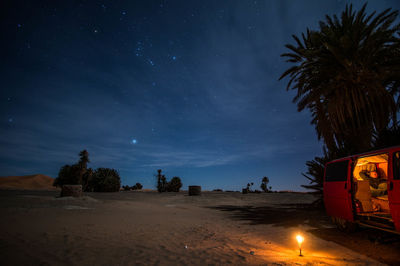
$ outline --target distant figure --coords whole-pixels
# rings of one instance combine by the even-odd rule
[[[368,180],[370,185],[371,193],[372,197],[377,197],[385,195],[387,192],[387,182],[385,179],[381,179],[376,171],[367,172],[369,171],[364,170],[358,174],[364,179],[362,180]]]

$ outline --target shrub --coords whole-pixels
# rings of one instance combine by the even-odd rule
[[[143,187],[140,183],[136,183],[135,185],[130,188],[133,190],[139,190],[143,188]]]
[[[125,191],[128,191],[132,188],[130,186],[126,185],[121,187],[123,188],[122,189]]]
[[[91,191],[98,192],[114,192],[119,191],[121,183],[119,174],[115,169],[105,168],[98,168],[93,174],[91,181],[89,185]]]
[[[170,192],[179,192],[180,188],[182,187],[182,183],[180,178],[178,177],[173,177],[169,183],[168,181],[167,187],[167,191]]]
[[[57,177],[54,181],[53,185],[55,186],[59,186],[60,187],[67,184],[72,185],[78,185],[80,184],[79,179],[79,169],[77,165],[64,165],[60,170]]]

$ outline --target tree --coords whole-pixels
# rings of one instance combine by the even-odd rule
[[[60,168],[57,178],[54,181],[53,186],[61,187],[66,184],[71,185],[76,185],[80,184],[79,177],[79,171],[80,169],[75,165],[65,165]]]
[[[399,123],[396,124],[390,127],[388,127],[381,131],[374,134],[372,144],[375,149],[377,149],[392,146],[400,145],[400,127]]]
[[[286,61],[295,64],[284,72],[279,79],[289,76],[287,90],[296,90],[297,94],[293,100],[298,105],[298,111],[309,109],[312,115],[312,122],[318,134],[318,139],[322,137],[328,149],[332,150],[345,148],[357,152],[368,150],[371,146],[372,135],[374,131],[379,132],[386,128],[389,123],[397,121],[396,113],[397,109],[394,97],[399,90],[400,80],[400,44],[399,39],[396,35],[400,28],[399,24],[394,24],[399,12],[388,9],[379,14],[365,14],[366,4],[362,7],[360,11],[354,12],[351,5],[346,7],[339,18],[335,15],[331,17],[326,15],[326,21],[320,21],[320,26],[318,31],[307,30],[305,35],[303,32],[301,39],[293,35],[296,45],[287,44],[286,46],[291,52],[282,54]]]
[[[268,186],[267,186],[269,182],[269,178],[265,176],[262,178],[262,182],[260,186],[260,187],[264,192],[268,192],[269,190],[268,191]]]
[[[324,170],[326,163],[333,160],[338,158],[347,156],[349,153],[349,151],[345,149],[338,149],[330,151],[325,148],[323,150],[323,156],[319,157],[315,157],[313,160],[305,162],[308,170],[306,173],[301,174],[310,181],[309,185],[300,185],[307,189],[314,190],[310,193],[317,196],[316,201],[312,204],[322,206],[323,202],[323,186]]]
[[[77,165],[79,168],[79,183],[83,185],[84,185],[83,182],[84,175],[86,174],[87,169],[87,165],[90,161],[89,160],[89,154],[86,149],[84,150],[83,150],[79,153],[80,159]]]
[[[90,187],[89,185],[92,181],[93,176],[94,172],[95,171],[91,168],[88,169],[87,168],[82,177],[82,187],[83,191],[90,191]]]
[[[79,163],[72,165],[64,165],[60,170],[58,176],[55,180],[53,184],[55,186],[60,186],[68,184],[69,185],[82,185],[84,191],[87,186],[88,181],[91,177],[92,173],[92,169],[87,169],[87,164],[89,161],[89,157],[88,159],[89,154],[86,150],[82,150],[79,154],[80,158]]]
[[[165,175],[162,175],[162,171],[163,170],[159,169],[157,171],[157,188],[158,192],[165,192],[167,189],[167,181]]]
[[[115,169],[105,168],[98,168],[93,174],[93,176],[89,185],[90,191],[97,192],[116,192],[120,190],[121,182],[119,174]]]
[[[180,188],[182,187],[182,183],[180,178],[178,177],[173,177],[169,183],[168,181],[167,190],[169,192],[179,192]]]
[[[247,192],[250,192],[251,190],[251,186],[255,185],[254,184],[253,182],[249,183],[248,183],[246,188]]]

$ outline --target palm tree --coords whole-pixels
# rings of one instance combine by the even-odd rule
[[[301,39],[293,35],[296,45],[287,44],[286,47],[292,52],[281,54],[289,62],[295,64],[281,75],[280,80],[288,76],[287,90],[297,90],[297,94],[293,100],[297,104],[299,112],[307,108],[311,111],[312,117],[311,123],[315,126],[319,139],[322,137],[328,149],[333,150],[346,147],[358,152],[371,148],[372,132],[381,132],[390,122],[397,123],[396,113],[397,109],[394,97],[399,91],[400,79],[400,41],[396,34],[400,29],[400,25],[394,23],[399,11],[386,10],[379,14],[373,13],[366,15],[366,4],[356,13],[350,4],[342,13],[340,19],[336,16],[326,16],[326,22],[320,21],[320,26],[318,31],[307,30],[306,34],[303,33]]]
[[[376,149],[382,148],[390,146],[400,145],[400,123],[391,126],[379,132],[374,133],[372,144],[373,142],[373,147]]]
[[[265,175],[262,179],[262,183],[261,183],[260,187],[264,192],[268,192],[268,188],[269,178],[266,176]]]
[[[321,207],[323,206],[323,185],[324,171],[326,163],[333,160],[338,158],[343,157],[349,154],[349,150],[344,149],[327,150],[324,146],[323,151],[323,156],[319,157],[315,157],[313,160],[305,162],[308,170],[306,173],[301,174],[310,181],[308,185],[300,185],[304,188],[314,190],[310,193],[316,195],[316,199],[313,203],[313,205]]]

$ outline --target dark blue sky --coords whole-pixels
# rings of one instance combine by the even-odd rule
[[[300,185],[308,182],[300,173],[306,171],[305,161],[321,154],[321,145],[318,141],[308,112],[298,113],[296,105],[292,103],[294,93],[285,91],[287,80],[277,81],[282,72],[289,67],[279,55],[286,52],[285,43],[293,43],[291,36],[305,31],[307,27],[317,29],[318,22],[326,15],[340,14],[347,1],[187,1],[1,1],[1,15],[0,172],[0,176],[42,173],[55,177],[61,165],[76,163],[80,149],[88,149],[91,161],[90,168],[109,167],[119,170],[123,184],[142,183],[145,188],[154,188],[156,170],[162,168],[168,177],[181,176],[184,186],[197,184],[206,189],[220,188],[238,190],[249,182],[255,182],[258,189],[262,176],[268,176],[274,190],[302,190]],[[399,1],[369,1],[368,12],[389,8],[399,9]],[[364,2],[355,0],[354,6],[358,9]]]

